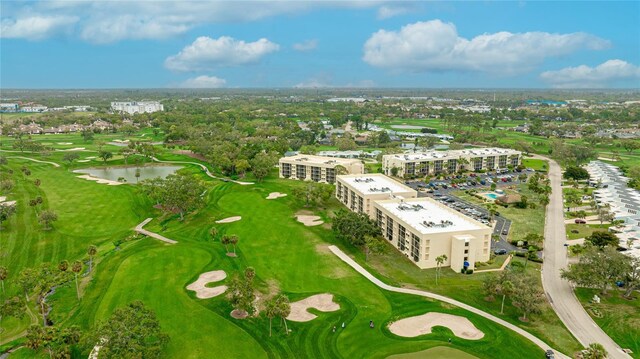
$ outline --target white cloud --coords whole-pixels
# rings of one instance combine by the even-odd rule
[[[292,45],[293,49],[299,51],[304,52],[311,51],[317,48],[319,42],[315,39],[311,39],[300,43],[296,43]]]
[[[332,87],[331,85],[319,79],[309,79],[311,80],[304,81],[293,86],[295,88],[302,88],[300,89],[309,88],[325,88]]]
[[[640,81],[640,67],[619,59],[613,59],[605,62],[595,67],[591,67],[586,65],[582,65],[575,67],[569,67],[554,71],[548,71],[544,72],[540,75],[541,79],[555,87],[560,88],[597,88],[606,87],[614,83],[622,81]],[[640,82],[636,82],[636,87],[640,87]]]
[[[62,31],[68,31],[72,25],[78,21],[78,17],[68,16],[32,16],[15,19],[3,18],[0,22],[0,38],[22,38],[30,40],[39,40],[53,35]]]
[[[265,38],[262,38],[254,42],[246,42],[241,40],[237,40],[231,37],[223,36],[217,39],[204,36],[197,38],[194,42],[183,49],[177,54],[169,57],[165,60],[165,67],[171,70],[180,71],[188,71],[209,70],[216,67],[242,65],[258,62],[263,56],[279,50],[279,45],[272,42]]]
[[[526,72],[531,70],[548,58],[566,55],[582,49],[601,50],[610,46],[609,41],[584,33],[555,34],[543,32],[514,33],[506,32],[479,35],[469,40],[458,35],[455,25],[436,20],[406,25],[398,31],[380,30],[372,35],[365,43],[363,60],[369,64],[377,67],[418,72],[427,71],[477,71],[508,74]]]
[[[110,1],[78,0],[74,1],[62,0],[50,0],[46,1],[2,1],[2,32],[12,24],[21,24],[22,31],[18,32],[11,30],[1,36],[32,39],[50,37],[53,33],[43,28],[42,24],[28,25],[31,20],[48,18],[52,19],[73,18],[77,20],[77,25],[71,34],[91,43],[109,43],[129,39],[162,39],[181,35],[198,26],[209,24],[248,22],[281,15],[295,15],[319,9],[335,8],[340,9],[362,9],[383,6],[387,1],[362,0],[340,1],[317,0],[313,1],[239,1],[217,0],[184,1],[168,0]]]
[[[412,3],[406,3],[402,4],[394,4],[384,5],[378,8],[377,15],[378,20],[382,20],[390,18],[408,13],[414,11],[416,7],[415,3],[411,4]]]
[[[202,75],[197,77],[188,79],[181,83],[179,87],[186,88],[220,88],[226,86],[226,80],[219,77]]]

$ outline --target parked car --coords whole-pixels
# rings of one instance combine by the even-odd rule
[[[506,229],[502,231],[502,235],[508,235],[509,231]]]
[[[505,249],[497,249],[493,252],[497,255],[503,255],[507,253],[507,250]]]
[[[545,353],[545,357],[548,359],[553,359],[555,358],[554,353],[553,351],[549,349]]]
[[[577,224],[586,224],[586,220],[582,219],[575,219],[574,223],[575,222]]]

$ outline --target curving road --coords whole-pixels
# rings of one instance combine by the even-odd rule
[[[609,358],[616,359],[622,359],[631,358],[592,320],[575,295],[572,287],[569,282],[560,277],[561,269],[566,268],[568,264],[567,249],[564,245],[566,241],[566,233],[563,210],[564,208],[561,183],[561,168],[556,162],[548,158],[537,155],[533,158],[547,160],[549,164],[549,178],[551,183],[552,191],[549,204],[546,210],[544,257],[542,272],[542,280],[545,293],[552,307],[567,328],[582,345],[586,347],[591,343],[599,343],[603,345],[609,354]]]
[[[421,296],[441,301],[464,309],[481,316],[505,327],[523,336],[544,350],[551,349],[551,347],[537,337],[515,325],[488,313],[464,303],[458,301],[438,294],[421,290],[402,288],[391,286],[383,282],[374,276],[356,262],[336,246],[332,245],[328,247],[330,251],[374,284],[382,289],[394,292]],[[556,350],[552,349],[559,358],[570,358]]]

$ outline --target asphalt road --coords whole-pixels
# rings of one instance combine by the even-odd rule
[[[561,169],[555,161],[541,156],[535,156],[549,161],[549,174],[552,190],[549,204],[546,211],[544,258],[542,273],[542,280],[545,293],[554,310],[565,325],[581,344],[586,347],[591,343],[598,343],[603,344],[611,359],[624,358],[631,358],[592,320],[575,295],[572,287],[569,282],[560,277],[561,269],[566,268],[568,260],[567,249],[564,245],[566,241],[566,232],[563,213],[563,201],[561,183]]]

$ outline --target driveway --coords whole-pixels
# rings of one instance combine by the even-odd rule
[[[560,277],[561,270],[567,267],[568,263],[567,259],[566,234],[563,212],[563,200],[561,186],[561,168],[555,161],[541,156],[533,157],[549,161],[549,176],[551,183],[552,191],[549,204],[546,210],[544,257],[542,276],[542,280],[545,293],[551,305],[559,317],[568,329],[585,348],[591,343],[601,343],[609,354],[609,358],[615,359],[630,358],[592,319],[585,310],[575,295],[572,287],[569,282]]]

